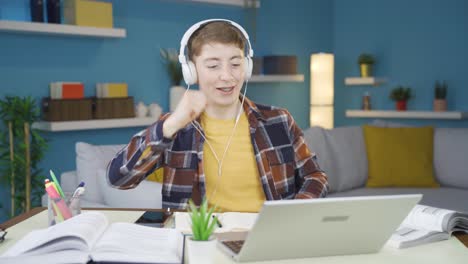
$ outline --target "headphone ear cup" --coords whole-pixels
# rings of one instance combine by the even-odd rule
[[[195,66],[192,61],[188,61],[187,64],[182,64],[182,72],[184,79],[185,83],[188,85],[192,85],[196,83],[197,81],[197,75]]]
[[[251,78],[253,69],[253,63],[251,58],[247,56],[245,58],[245,79],[248,80]]]

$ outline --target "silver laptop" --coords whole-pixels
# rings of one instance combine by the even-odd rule
[[[361,254],[378,252],[412,209],[422,198],[422,194],[406,195],[372,196],[314,199],[308,200],[296,200],[266,201],[263,206],[251,230],[247,234],[244,240],[220,240],[218,246],[226,253],[239,262],[272,260],[340,255]]]

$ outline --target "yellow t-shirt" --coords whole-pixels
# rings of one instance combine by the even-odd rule
[[[254,212],[258,212],[265,200],[265,195],[260,181],[258,169],[250,136],[248,120],[245,113],[242,113],[234,135],[232,139],[222,164],[221,176],[218,178],[218,164],[208,143],[204,143],[203,151],[204,155],[203,159],[205,178],[206,176],[206,194],[211,206],[214,205],[221,211]],[[206,138],[212,147],[219,159],[221,160],[230,136],[235,124],[235,119],[223,120],[213,118],[204,113],[201,115],[201,124],[204,130]],[[217,188],[215,194],[213,191]]]

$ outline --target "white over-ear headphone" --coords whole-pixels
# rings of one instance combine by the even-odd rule
[[[204,20],[197,23],[192,26],[186,31],[181,40],[180,47],[179,57],[179,61],[181,64],[183,76],[185,81],[187,85],[194,85],[197,81],[197,75],[196,68],[193,62],[187,59],[185,55],[185,50],[188,42],[193,33],[202,26],[208,23],[218,21],[223,21],[229,23],[235,27],[240,30],[244,37],[248,46],[245,58],[245,79],[249,80],[252,74],[253,64],[252,62],[253,52],[249,38],[247,32],[238,24],[232,21],[224,19],[207,19],[209,20]]]

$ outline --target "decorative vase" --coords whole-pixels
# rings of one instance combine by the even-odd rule
[[[43,11],[44,1],[42,0],[30,0],[31,19],[32,22],[44,22],[44,9]]]
[[[433,104],[433,110],[436,112],[442,112],[447,111],[447,103],[446,99],[434,99]]]
[[[146,117],[146,116],[148,112],[148,107],[142,102],[140,102],[136,105],[135,110],[136,117],[141,118]]]
[[[155,119],[158,120],[162,113],[162,108],[157,104],[155,103],[153,103],[148,106],[149,110],[149,115]]]
[[[182,98],[186,90],[183,86],[172,86],[170,89],[170,112],[173,112],[176,108],[179,102]]]
[[[372,65],[368,64],[360,64],[360,67],[361,77],[371,77],[372,75]]]
[[[60,10],[61,10],[60,4],[60,0],[47,0],[47,19],[48,23],[52,23],[59,24],[61,23],[61,14]]]
[[[216,252],[216,246],[217,240],[213,237],[207,241],[198,241],[192,240],[192,237],[187,237],[187,247],[189,263],[192,264],[211,264],[215,263],[214,259]]]
[[[397,101],[396,104],[396,110],[399,111],[406,111],[407,109],[407,101],[405,100],[399,100],[401,101]]]

